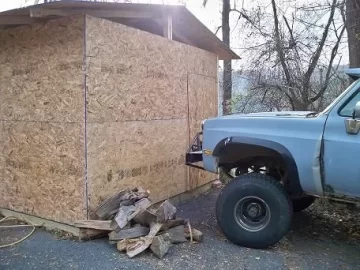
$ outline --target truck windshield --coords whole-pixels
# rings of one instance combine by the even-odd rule
[[[329,113],[329,112],[333,106],[339,102],[354,86],[356,84],[360,82],[360,79],[359,79],[355,81],[344,91],[329,105],[321,112],[321,114],[325,114]]]

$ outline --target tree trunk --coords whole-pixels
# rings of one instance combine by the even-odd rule
[[[346,24],[348,36],[349,55],[350,65],[351,68],[360,68],[360,0],[346,0]]]
[[[231,60],[224,60],[223,84],[223,114],[225,115],[231,113],[231,108],[230,104],[232,96],[232,71]],[[222,19],[222,37],[223,41],[226,45],[230,47],[230,26],[229,22],[230,8],[230,0],[223,0]]]

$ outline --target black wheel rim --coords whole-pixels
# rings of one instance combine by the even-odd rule
[[[269,224],[271,216],[271,212],[269,207],[267,203],[259,197],[253,196],[248,196],[239,200],[235,206],[234,211],[234,215],[235,219],[239,226],[248,231],[252,232],[256,232],[261,230],[265,228]]]

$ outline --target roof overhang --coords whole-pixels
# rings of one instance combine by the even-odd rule
[[[169,38],[174,37],[175,40],[209,51],[217,55],[220,60],[240,59],[241,58],[226,45],[191,13],[187,10],[185,6],[175,5],[139,4],[74,1],[60,1],[30,6],[23,8],[6,11],[0,13],[0,27],[12,27],[16,26],[36,23],[59,17],[86,14],[101,18],[105,18],[117,22],[126,24],[147,31],[152,32],[156,34],[156,32],[149,28],[152,23],[153,27],[161,27],[161,34]]]

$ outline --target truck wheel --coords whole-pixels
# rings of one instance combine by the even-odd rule
[[[228,239],[234,243],[243,246],[253,248],[266,248],[278,242],[290,229],[293,213],[292,203],[288,195],[283,187],[278,181],[271,177],[266,175],[256,173],[252,173],[238,176],[225,186],[218,198],[216,205],[216,213],[218,224]]]
[[[294,199],[292,200],[293,210],[295,212],[300,212],[304,210],[314,203],[314,202],[316,198],[312,196],[307,196],[298,199]]]

